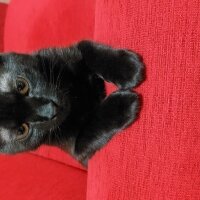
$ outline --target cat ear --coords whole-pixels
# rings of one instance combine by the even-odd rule
[[[0,68],[5,61],[5,58],[9,56],[8,55],[11,53],[0,53]]]

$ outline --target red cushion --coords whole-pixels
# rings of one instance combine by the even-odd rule
[[[139,120],[124,132],[118,135],[103,149],[91,160],[88,170],[88,177],[87,200],[112,200],[116,199],[125,200],[145,200],[149,199],[158,200],[164,199],[177,200],[189,199],[194,200],[200,199],[200,82],[200,47],[199,43],[200,33],[200,5],[198,0],[179,0],[175,1],[167,0],[163,1],[145,0],[134,1],[128,0],[96,0],[95,40],[126,48],[136,50],[142,54],[146,63],[147,75],[146,81],[136,90],[143,95],[143,105]],[[109,86],[109,92],[113,89]]]
[[[3,51],[3,44],[4,30],[5,17],[7,8],[7,4],[0,3],[0,51]]]
[[[36,49],[53,46],[65,46],[80,40],[83,39],[89,39],[93,38],[94,26],[94,16],[95,2],[92,0],[44,0],[29,0],[27,4],[27,0],[12,0],[12,1],[8,8],[5,29],[5,36],[4,40],[5,46],[5,51],[30,52]],[[35,152],[36,154],[50,158],[55,159],[61,162],[83,169],[80,164],[73,160],[65,153],[58,149],[54,148],[45,147],[41,147],[38,151]]]
[[[0,171],[1,175],[0,182],[0,200],[55,200],[86,200],[86,179],[87,175],[85,171],[79,170],[75,168],[64,165],[47,159],[43,159],[37,156],[29,154],[22,154],[15,156],[0,156]]]
[[[12,0],[12,1],[8,9],[7,16],[5,31],[5,51],[14,51],[25,52],[34,50],[40,48],[54,46],[65,46],[72,43],[84,38],[93,38],[94,22],[94,7],[95,5],[93,0],[58,0],[29,0],[27,3],[27,0]]]
[[[64,163],[70,166],[71,166],[84,170],[86,170],[86,168],[82,166],[79,162],[74,159],[68,154],[60,149],[56,147],[52,147],[43,145],[35,151],[32,151],[33,154],[38,155],[42,157],[51,158],[53,160],[58,161],[62,163]]]

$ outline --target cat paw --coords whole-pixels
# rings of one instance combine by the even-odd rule
[[[104,112],[105,110],[107,114],[105,118],[108,122],[110,118],[110,125],[114,126],[113,127],[113,129],[122,129],[126,127],[134,121],[137,117],[140,110],[140,98],[138,94],[134,92],[132,92],[128,90],[121,90],[117,91],[108,96],[102,106],[103,106]]]
[[[86,129],[84,137],[77,138],[74,152],[75,156],[79,162],[86,166],[89,158],[90,158],[94,155],[96,151],[100,149],[119,131],[127,127],[134,121],[137,119],[140,108],[140,99],[138,94],[127,90],[118,90],[110,95],[104,100],[99,108],[95,111],[96,117],[95,116],[89,121],[92,122],[90,127]]]
[[[144,79],[144,72],[145,68],[141,56],[130,50],[123,50],[121,49],[116,51],[118,51],[118,58],[117,60],[120,66],[117,71],[116,71],[112,73],[116,73],[116,75],[115,84],[121,89],[130,89],[139,85]]]

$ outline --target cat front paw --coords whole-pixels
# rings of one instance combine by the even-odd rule
[[[131,123],[137,119],[140,109],[141,99],[139,95],[137,93],[129,91],[130,90],[118,90],[107,97],[106,101],[107,105],[105,106],[109,106],[107,113],[107,117],[111,119],[112,119],[110,124],[113,124],[113,129],[122,129],[126,127],[131,124]]]
[[[116,73],[117,80],[116,78],[115,81],[116,79],[115,84],[121,89],[130,89],[139,85],[145,78],[145,66],[142,60],[142,57],[136,53],[130,50],[126,50],[120,49],[116,51],[118,51],[118,62],[120,65],[117,72],[113,72]]]

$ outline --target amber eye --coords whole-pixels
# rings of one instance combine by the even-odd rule
[[[24,123],[18,128],[17,133],[16,139],[19,140],[25,139],[27,136],[29,132],[29,128],[28,124]]]
[[[19,77],[18,77],[16,81],[16,87],[18,92],[23,95],[27,95],[29,91],[29,85],[27,80],[23,78]]]

